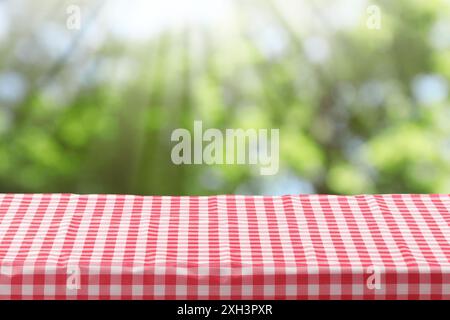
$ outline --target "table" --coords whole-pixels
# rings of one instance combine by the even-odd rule
[[[230,195],[203,197],[49,194],[0,194],[0,299],[236,299],[450,299],[450,195],[369,195],[347,196],[317,195],[293,195],[272,197]]]

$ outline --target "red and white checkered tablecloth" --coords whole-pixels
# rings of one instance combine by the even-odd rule
[[[305,195],[275,197],[243,196],[181,197],[51,194],[1,194],[0,199],[0,299],[450,299],[450,195],[371,195],[349,196]]]

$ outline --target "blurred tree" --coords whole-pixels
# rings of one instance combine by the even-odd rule
[[[232,1],[232,16],[226,23],[195,21],[173,28],[142,25],[156,30],[143,38],[135,39],[124,23],[109,19],[107,13],[121,0],[82,2],[84,20],[80,32],[65,29],[65,11],[60,1],[46,0],[37,4],[32,1],[0,1],[0,68],[0,192],[17,192],[135,193],[140,194],[293,193],[309,192],[346,194],[365,193],[419,193],[450,192],[450,112],[448,95],[450,71],[450,7],[447,1],[376,1],[382,13],[381,29],[369,30],[366,25],[368,1],[349,0],[308,2],[286,0]],[[204,126],[219,128],[280,128],[281,171],[276,177],[262,177],[250,166],[176,166],[170,161],[172,129],[183,127],[191,129],[196,118],[204,121]],[[178,14],[174,6],[168,14]],[[132,25],[134,16],[127,19]]]

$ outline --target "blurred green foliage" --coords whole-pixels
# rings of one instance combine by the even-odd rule
[[[233,22],[226,28],[187,25],[176,30],[168,28],[145,40],[117,36],[101,23],[101,13],[109,3],[97,10],[94,1],[83,3],[83,29],[76,32],[65,29],[66,12],[61,1],[2,1],[8,21],[0,41],[0,192],[74,192],[78,193],[197,194],[238,193],[269,194],[306,192],[348,194],[369,193],[450,193],[450,101],[448,96],[450,72],[450,6],[448,1],[423,1],[417,0],[377,1],[382,13],[381,30],[370,30],[366,25],[368,1],[353,9],[359,16],[351,26],[345,24],[349,18],[335,10],[336,2],[345,7],[353,2],[305,1],[303,7],[310,16],[310,22],[295,20],[296,12],[288,12],[279,0],[269,1],[236,1]],[[204,126],[218,128],[280,128],[280,173],[273,177],[261,177],[251,166],[175,166],[170,159],[172,130],[181,127],[192,129],[195,119],[204,120]]]

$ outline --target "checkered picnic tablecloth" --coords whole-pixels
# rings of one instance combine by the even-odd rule
[[[302,195],[276,197],[246,196],[180,197],[52,194],[1,194],[0,199],[0,299],[450,299],[450,195],[373,195],[351,196]]]

